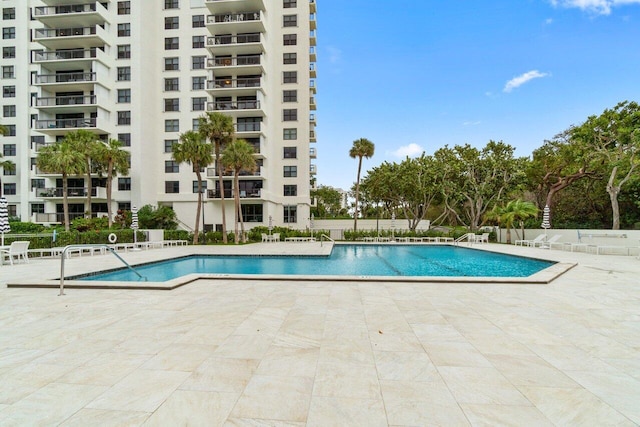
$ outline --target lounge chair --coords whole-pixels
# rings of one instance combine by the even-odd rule
[[[546,234],[540,234],[535,238],[531,240],[524,239],[518,240],[515,241],[515,245],[527,246],[532,247],[540,246],[544,243],[546,238]]]
[[[1,259],[0,257],[0,263],[4,263],[4,260],[7,256],[12,266],[13,264],[14,256],[18,262],[21,258],[25,263],[28,263],[28,248],[31,241],[14,241],[9,247],[8,249],[4,249],[0,250]]]
[[[553,235],[552,237],[543,242],[540,246],[542,248],[546,249],[550,249],[554,246],[563,246],[566,244],[562,242],[558,242],[558,240],[562,238],[562,235]]]
[[[489,243],[489,233],[484,233],[480,235],[475,235],[474,240],[475,243]]]

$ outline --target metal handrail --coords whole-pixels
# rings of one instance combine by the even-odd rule
[[[471,240],[471,236],[475,235],[475,233],[467,233],[454,240],[454,244],[458,245],[457,244],[465,240],[467,240],[467,242],[472,242]]]
[[[121,257],[120,257],[112,247],[106,244],[76,244],[72,245],[68,245],[64,247],[61,253],[61,259],[60,282],[60,291],[59,296],[65,295],[64,292],[64,267],[67,249],[78,248],[99,248],[103,247],[109,251],[121,261],[142,280],[147,281],[147,277],[140,274]]]
[[[325,234],[321,234],[320,236],[320,240],[321,246],[322,247],[323,240],[326,238],[328,240],[334,243],[335,243],[335,240],[330,237],[329,236]]]

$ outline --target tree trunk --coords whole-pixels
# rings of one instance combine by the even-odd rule
[[[239,170],[236,170],[234,174],[234,201],[235,211],[234,220],[235,228],[234,226],[235,233],[234,238],[234,242],[236,245],[239,244],[239,239],[238,218],[237,216],[240,208],[239,185]]]
[[[86,159],[86,163],[87,187],[87,202],[88,206],[87,213],[88,213],[87,217],[90,219],[92,216],[92,190],[91,167],[91,163],[89,158]]]
[[[620,186],[615,186],[614,181],[617,174],[617,165],[613,168],[606,187],[606,190],[609,195],[611,204],[612,212],[612,230],[620,230],[620,213],[619,208],[618,195],[620,191]]]
[[[63,212],[65,231],[69,232],[70,228],[69,214],[68,201],[68,197],[67,192],[68,194],[67,174],[63,172],[62,176],[63,186]]]
[[[360,176],[361,172],[362,156],[359,156],[359,161],[357,175],[355,201],[354,222],[354,232],[358,231],[357,230],[358,209],[359,193]]]
[[[238,196],[238,201],[237,212],[238,218],[240,225],[240,230],[242,238],[242,242],[246,244],[246,239],[244,225],[240,201],[239,197]],[[240,172],[241,171],[237,171],[237,176]],[[239,181],[237,184],[239,185]]]
[[[216,171],[218,174],[218,179],[222,211],[222,231],[223,243],[226,244],[228,243],[227,235],[225,205],[224,193],[223,180],[223,174],[221,169],[220,154],[220,148],[221,143],[217,141],[215,143],[216,167]]]
[[[202,180],[200,171],[200,167],[198,165],[194,165],[194,169],[196,172],[198,183],[197,189],[198,195],[196,213],[196,217],[194,231],[194,235],[193,244],[197,246],[199,239],[199,227],[201,211],[202,203]]]
[[[112,189],[113,167],[113,161],[109,161],[107,169],[106,193],[107,199],[108,223],[108,227],[111,228],[113,223],[112,214],[112,208],[111,204],[112,200]]]
[[[511,244],[511,226],[508,226],[506,230],[506,242],[507,244]]]

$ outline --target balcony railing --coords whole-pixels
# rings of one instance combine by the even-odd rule
[[[258,167],[255,172],[241,171],[238,176],[261,176],[261,172],[262,168]],[[206,173],[207,178],[217,177],[220,175],[216,172],[216,168],[210,167],[212,168],[207,168]],[[235,176],[234,171],[224,171],[222,175],[224,177],[231,177]]]
[[[74,49],[70,49],[60,50],[48,52],[36,52],[34,55],[34,61],[37,62],[42,61],[63,60],[76,59],[95,58],[97,53],[95,48],[91,49],[82,50]]]
[[[260,102],[256,100],[248,100],[244,101],[232,101],[210,102],[207,103],[207,111],[235,110],[251,110],[260,109]]]
[[[260,65],[261,61],[260,59],[260,55],[252,55],[254,56],[234,57],[222,57],[208,58],[207,64],[209,67],[241,66],[254,65]]]
[[[240,190],[240,199],[247,198],[257,198],[261,197],[261,189],[255,189],[251,190]],[[221,195],[219,190],[207,190],[207,198],[212,199],[219,199]],[[224,189],[224,197],[229,199],[234,197],[233,190],[229,189]]]
[[[54,6],[34,7],[34,16],[38,17],[41,16],[46,16],[62,14],[76,13],[95,12],[96,10],[96,4],[95,3],[91,4],[66,5],[58,6]]]
[[[91,27],[66,28],[62,29],[36,29],[34,33],[34,39],[50,38],[57,37],[83,36],[88,35],[96,35],[96,26]]]
[[[37,189],[36,193],[36,197],[41,197],[45,198],[50,197],[58,198],[63,197],[64,193],[62,187],[57,187],[53,188],[41,188]],[[67,197],[87,197],[88,192],[86,187],[68,187],[67,192]],[[97,187],[92,187],[91,195],[94,197],[97,195]]]
[[[242,44],[251,43],[259,43],[261,40],[260,33],[250,33],[252,34],[230,35],[226,35],[212,36],[207,38],[207,45],[211,46],[214,45]]]
[[[250,78],[226,79],[221,79],[211,80],[207,81],[207,88],[210,89],[233,88],[245,88],[260,87],[260,77],[252,77]]]
[[[236,128],[236,132],[259,132],[261,128],[261,123],[257,122],[252,122],[248,123],[238,123],[233,126]]]
[[[84,96],[80,95],[81,96],[70,96],[50,97],[36,98],[36,107],[60,106],[79,105],[83,105],[96,104],[96,95],[88,95]]]
[[[35,79],[35,84],[67,83],[74,82],[91,82],[96,80],[96,73],[92,72],[87,73],[63,73],[55,74],[37,75]]]
[[[256,12],[236,13],[219,14],[211,15],[207,15],[207,24],[239,22],[260,21],[260,11],[254,11]]]
[[[73,128],[96,127],[97,118],[78,118],[76,119],[66,119],[44,120],[36,120],[36,129],[54,129]]]

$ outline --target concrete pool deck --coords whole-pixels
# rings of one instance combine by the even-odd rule
[[[223,277],[197,281],[172,290],[68,289],[64,297],[55,289],[6,288],[6,283],[58,277],[60,260],[34,259],[28,264],[0,266],[0,425],[226,425],[324,426],[329,425],[639,425],[640,417],[640,261],[634,257],[577,253],[485,244],[491,250],[578,264],[547,285],[488,283],[432,283],[351,281],[229,280]],[[67,275],[118,266],[115,256],[97,255],[68,260]],[[308,243],[267,243],[232,248],[247,253],[300,253],[318,250]],[[122,257],[132,264],[185,255],[185,247],[125,253]],[[204,247],[208,251],[229,250],[221,247]]]

